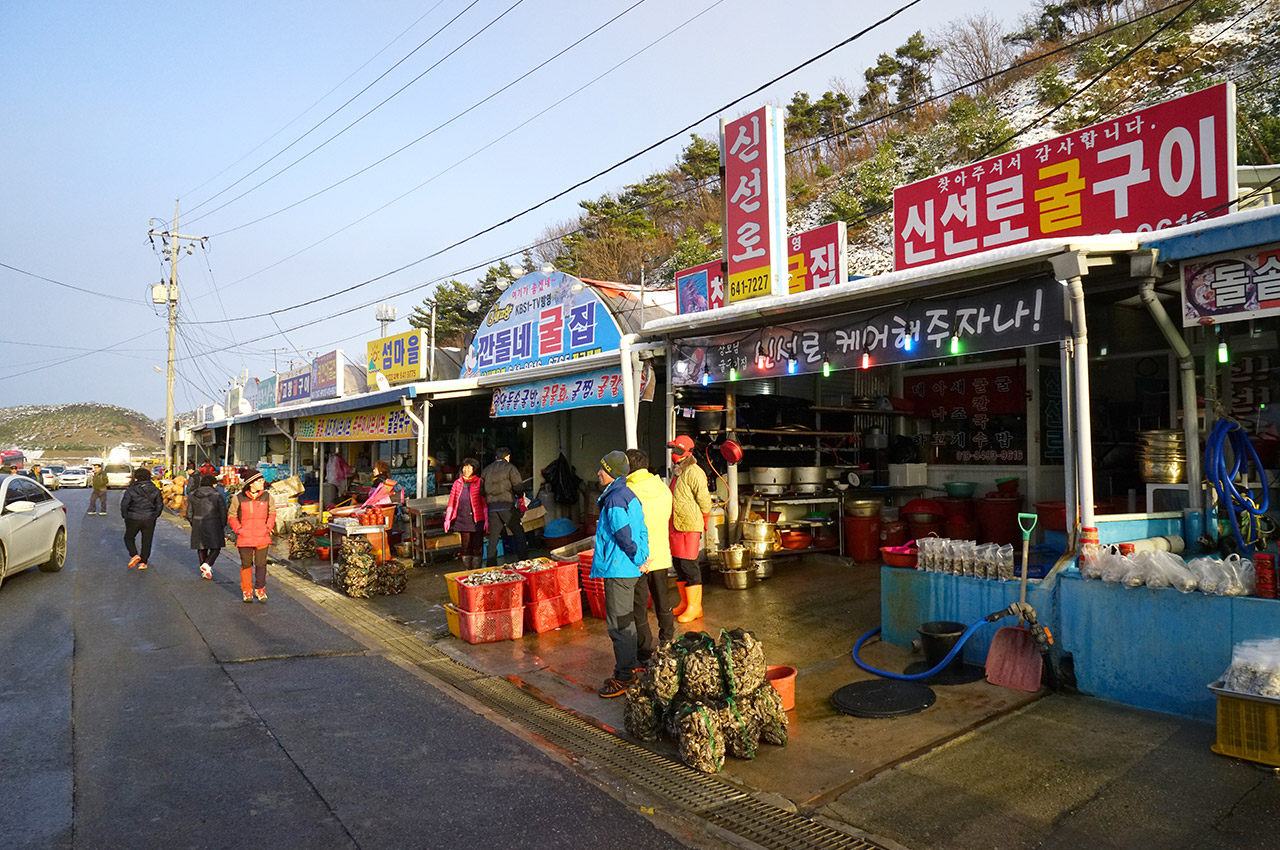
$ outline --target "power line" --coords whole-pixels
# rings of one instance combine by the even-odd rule
[[[727,110],[867,34],[923,1],[910,0],[906,4],[846,39],[703,116],[641,150],[529,207],[454,243],[385,273],[325,295],[288,307],[223,321],[213,320],[206,323],[223,323],[227,321],[240,321],[276,315],[298,309],[360,288],[425,262],[527,215],[581,187],[615,170],[683,134],[699,124]]]
[[[237,180],[217,193],[189,209],[188,214],[201,207],[209,203],[242,182],[286,152],[301,141],[337,114],[375,85],[403,63],[424,47],[465,14],[479,2],[479,0],[472,0],[472,2],[468,5],[425,40],[349,99],[319,122],[288,145],[269,158],[261,164]],[[320,145],[322,147],[359,121],[380,107],[389,100],[397,95],[410,85],[411,85],[428,72],[423,73],[382,102],[366,113],[346,128]],[[189,219],[188,224],[189,224],[204,216],[199,216],[194,219]],[[319,149],[319,147],[306,154],[307,156]],[[297,160],[285,169],[290,168],[300,160]],[[232,200],[233,201],[243,196],[243,194]],[[267,179],[272,179],[281,172]],[[216,211],[220,207],[209,212]]]
[[[494,18],[487,24],[410,81],[329,138],[288,165],[231,199],[187,222],[197,221],[222,209],[249,194],[292,168],[332,142],[421,79],[496,24],[509,13],[525,1],[517,0],[513,4]],[[472,7],[480,0],[473,0]]]
[[[407,34],[440,6],[445,0],[440,0],[400,33],[328,91],[278,130],[233,162],[197,186],[183,193],[178,197],[186,197],[200,190],[251,156],[298,121],[354,77],[374,60]],[[410,53],[377,78],[370,85],[374,84],[411,55]],[[351,102],[353,98],[325,119],[326,120]],[[356,98],[365,91],[367,87],[356,94]]]
[[[288,261],[342,233],[428,185],[435,180],[509,137],[602,79],[725,2],[727,0],[715,0],[711,4],[598,75],[571,92],[455,162],[419,184],[351,222],[287,256],[221,287],[225,289],[251,279]],[[207,293],[196,298],[206,297]]]
[[[0,261],[0,266],[26,276],[78,292],[132,305],[140,305],[140,301],[85,288],[44,276]]]
[[[161,330],[157,328],[153,328],[149,330],[113,344],[94,349],[85,353],[74,355],[39,366],[0,376],[0,381],[8,380],[16,377],[29,375],[36,372],[86,358],[93,355],[111,351],[115,348]]]
[[[283,213],[332,190],[386,162],[414,146],[478,108],[524,80],[545,68],[636,8],[647,0],[637,0],[633,4],[569,45],[555,52],[550,59],[537,64],[480,100],[397,149],[353,173],[311,194],[273,212],[253,220],[219,232],[213,235],[220,236],[254,225]]]

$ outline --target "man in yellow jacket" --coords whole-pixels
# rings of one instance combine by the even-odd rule
[[[628,449],[626,453],[631,471],[627,476],[626,484],[640,502],[649,539],[649,566],[646,577],[659,629],[656,644],[649,625],[646,595],[637,594],[636,608],[633,612],[638,634],[638,659],[643,665],[656,649],[674,639],[675,619],[668,596],[668,577],[672,562],[668,533],[672,512],[672,493],[661,478],[648,470],[649,456],[641,449]]]

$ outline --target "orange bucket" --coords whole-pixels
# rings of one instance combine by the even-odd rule
[[[784,711],[792,711],[795,706],[795,680],[797,673],[797,669],[787,665],[768,665],[766,671],[765,678],[778,692],[782,699],[782,707]]]

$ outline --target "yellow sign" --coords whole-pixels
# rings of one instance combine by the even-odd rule
[[[421,330],[416,329],[405,333],[368,342],[366,360],[368,389],[376,389],[376,376],[379,372],[392,384],[424,379],[424,343]]]
[[[413,438],[412,420],[400,406],[389,407],[303,418],[298,421],[297,440],[308,442],[372,441],[406,439]]]
[[[729,274],[728,297],[729,302],[733,303],[757,297],[770,295],[772,291],[771,282],[771,269],[768,265],[753,269]]]

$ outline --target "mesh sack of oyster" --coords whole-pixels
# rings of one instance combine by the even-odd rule
[[[744,703],[730,697],[710,703],[709,707],[713,709],[724,740],[727,753],[740,759],[754,759],[760,740],[760,726],[758,716],[749,710],[744,713]]]
[[[738,701],[744,714],[749,713],[753,715],[760,731],[760,740],[769,744],[783,746],[788,742],[788,719],[782,705],[782,697],[771,684],[766,683]]]
[[[714,640],[706,633],[688,632],[673,644],[681,658],[680,671],[680,695],[687,703],[719,698],[724,692],[721,671],[721,663]]]
[[[662,705],[648,692],[640,687],[632,687],[625,693],[624,720],[624,727],[629,735],[640,741],[649,742],[657,741],[662,728]]]
[[[305,520],[300,520],[291,525],[288,539],[289,549],[289,558],[296,559],[312,558],[316,557],[315,548],[315,528],[311,523]]]
[[[725,755],[725,740],[714,711],[700,703],[694,703],[686,707],[676,721],[679,753],[682,761],[687,765],[697,770],[708,773],[718,772],[722,768]]]
[[[753,633],[740,629],[722,630],[717,647],[717,652],[722,662],[722,670],[727,694],[731,696],[753,691],[765,681],[765,664],[763,646]]]

